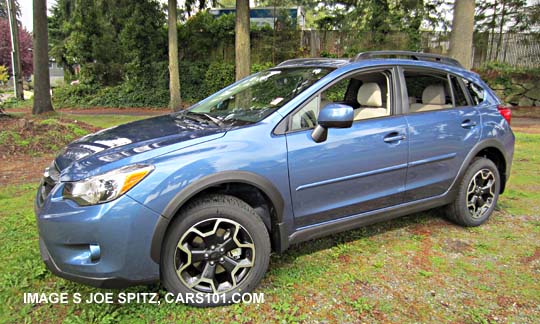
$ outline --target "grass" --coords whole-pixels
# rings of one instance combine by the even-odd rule
[[[61,118],[67,119],[75,121],[80,121],[96,127],[103,128],[107,128],[143,119],[153,117],[151,116],[138,116],[124,115],[102,114],[84,114],[62,113],[54,113],[49,115],[45,118],[50,118],[54,119]],[[12,112],[8,114],[15,116],[21,117],[25,116],[25,113],[19,112]]]
[[[59,116],[84,122],[91,125],[102,128],[107,128],[118,125],[150,117],[151,116],[139,116],[117,115],[94,115],[72,114],[63,113]]]
[[[91,132],[95,132],[98,128],[87,125],[76,121],[59,119],[54,116],[51,115],[43,117],[30,119],[20,118],[3,118],[0,122],[0,149],[3,155],[17,155],[38,156],[58,151],[71,142]]]
[[[492,323],[499,322],[538,323],[540,319],[540,212],[540,154],[537,148],[540,144],[540,135],[518,133],[512,176],[506,192],[501,198],[498,209],[487,224],[476,228],[464,228],[456,226],[439,217],[437,211],[425,212],[294,246],[284,254],[272,256],[269,270],[257,291],[265,294],[265,304],[243,304],[211,309],[192,308],[179,304],[40,304],[23,304],[23,292],[54,292],[81,293],[83,297],[96,292],[118,292],[87,287],[53,276],[44,266],[39,256],[37,228],[32,203],[37,184],[14,185],[0,188],[0,300],[0,322],[129,323],[164,322],[301,322],[441,322]],[[79,120],[102,127],[141,117],[103,116],[76,116]],[[164,292],[161,286],[128,288],[127,292],[158,292],[163,298]]]

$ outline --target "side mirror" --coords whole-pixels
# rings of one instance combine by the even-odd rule
[[[327,137],[328,128],[347,128],[351,127],[354,120],[354,112],[352,107],[344,104],[330,103],[321,109],[319,113],[318,120],[318,124],[311,134],[312,138],[315,142],[319,143],[325,141]]]

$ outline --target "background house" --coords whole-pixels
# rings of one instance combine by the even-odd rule
[[[306,14],[302,6],[290,7],[286,8],[282,7],[268,7],[250,8],[250,21],[251,23],[261,27],[266,25],[273,29],[279,29],[278,18],[284,14],[286,14],[291,20],[293,25],[298,29],[304,29],[305,25],[305,16]],[[236,10],[235,8],[214,8],[209,10],[209,13],[217,17],[227,14],[234,14]]]
[[[64,71],[60,64],[58,64],[55,60],[51,59],[49,61],[49,71],[51,88],[52,87],[60,86],[64,84]]]

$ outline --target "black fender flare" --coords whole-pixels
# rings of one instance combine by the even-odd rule
[[[283,221],[284,202],[280,193],[274,185],[267,179],[255,173],[243,171],[224,171],[203,177],[185,187],[185,188],[178,192],[165,208],[154,229],[152,240],[150,253],[153,260],[159,264],[160,260],[162,243],[166,233],[169,224],[180,209],[187,201],[199,193],[208,188],[222,184],[229,183],[242,183],[251,185],[262,191],[271,200],[276,212],[278,233],[273,233],[272,238],[278,240],[278,250],[284,250],[288,246],[288,239]],[[284,241],[287,240],[286,247]]]
[[[478,154],[478,153],[487,148],[494,148],[498,150],[504,158],[504,162],[506,167],[505,174],[500,175],[502,180],[501,193],[504,191],[505,184],[509,176],[510,172],[510,165],[508,162],[508,157],[506,154],[506,150],[499,140],[493,138],[489,138],[479,142],[470,150],[460,168],[457,175],[454,180],[448,191],[455,192],[468,167],[472,161]]]

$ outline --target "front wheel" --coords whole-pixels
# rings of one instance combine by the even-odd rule
[[[182,298],[186,303],[195,306],[216,306],[230,303],[234,294],[251,292],[262,278],[268,267],[270,252],[270,242],[268,232],[263,222],[253,208],[238,198],[226,195],[209,195],[190,204],[176,217],[167,233],[162,251],[161,264],[162,282],[170,293],[195,296],[199,299]],[[213,298],[208,295],[220,295]]]
[[[499,172],[495,164],[490,160],[486,158],[475,158],[469,167],[460,183],[456,200],[447,207],[447,216],[453,221],[462,226],[479,226],[488,220],[494,209],[498,199],[501,185]]]

